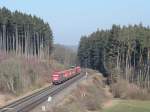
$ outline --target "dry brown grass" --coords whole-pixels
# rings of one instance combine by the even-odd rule
[[[19,97],[26,94],[27,92],[27,94],[34,90],[50,84],[51,80],[51,75],[54,70],[60,70],[64,69],[64,66],[60,64],[56,61],[55,60],[51,61],[51,64],[49,64],[49,61],[45,60],[38,60],[37,58],[33,57],[31,58],[19,57],[9,54],[5,54],[0,52],[0,106],[1,106],[13,100],[19,96]],[[12,97],[9,97],[10,96]]]
[[[76,87],[70,94],[70,95],[65,98],[64,99],[60,105],[59,103],[57,108],[59,108],[61,104],[61,108],[62,107],[67,107],[68,110],[65,111],[68,112],[69,109],[71,112],[83,112],[94,111],[98,111],[102,109],[103,103],[109,99],[107,95],[105,93],[104,84],[103,86],[102,76],[96,72],[89,70],[91,72],[87,74],[91,75],[85,80],[79,83]]]
[[[63,66],[60,64],[54,61],[53,64],[50,65],[48,62],[39,60],[38,59],[33,57],[33,58],[28,59],[23,57],[18,57],[14,56],[6,55],[5,56],[0,54],[0,92],[6,92],[12,93],[16,95],[19,95],[28,91],[31,90],[42,87],[44,85],[47,83],[49,84],[51,81],[51,76],[50,78],[51,73],[56,69],[54,68],[60,69],[58,68],[63,69]]]
[[[150,96],[147,90],[139,87],[134,84],[131,84],[124,80],[119,80],[121,81],[116,82],[118,83],[112,84],[111,88],[112,94],[113,92],[114,97],[118,98],[127,99],[132,99],[145,100],[149,100],[150,98]]]
[[[71,112],[66,108],[68,107],[52,107],[52,109],[46,112]]]

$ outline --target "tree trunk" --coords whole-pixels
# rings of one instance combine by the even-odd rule
[[[3,25],[3,49],[6,54],[6,25]]]
[[[18,36],[18,28],[16,27],[18,27],[16,23],[15,28],[15,32],[16,44],[16,55],[18,55],[18,43],[19,45],[18,39],[19,41]]]
[[[2,36],[3,38],[2,31],[2,25],[0,25],[0,51],[2,51]]]

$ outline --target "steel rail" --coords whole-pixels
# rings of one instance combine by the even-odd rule
[[[45,101],[46,101],[49,96],[53,96],[57,94],[67,87],[71,85],[73,83],[78,80],[82,77],[85,76],[81,74],[79,75],[78,75],[67,81],[59,85],[55,86],[53,85],[45,88],[39,91],[28,96],[24,97],[23,98],[13,102],[1,108],[0,107],[0,112],[27,112],[40,104]]]

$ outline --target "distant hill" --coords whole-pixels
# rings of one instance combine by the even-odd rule
[[[78,48],[78,46],[76,45],[64,45],[65,47],[70,49],[75,52],[77,52]]]
[[[60,63],[66,66],[66,67],[74,65],[78,64],[77,63],[77,47],[75,46],[69,46],[58,44],[54,44],[53,54],[52,52],[52,54],[54,59],[58,61]]]
[[[78,45],[65,45],[56,43],[55,45],[54,43],[54,48],[57,47],[61,47],[67,49],[69,49],[74,52],[77,52],[78,48]]]

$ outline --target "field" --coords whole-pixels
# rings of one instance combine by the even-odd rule
[[[106,109],[105,108],[103,112],[150,112],[150,101],[139,101],[125,100],[116,100],[118,101],[113,101],[114,104],[110,107]]]

